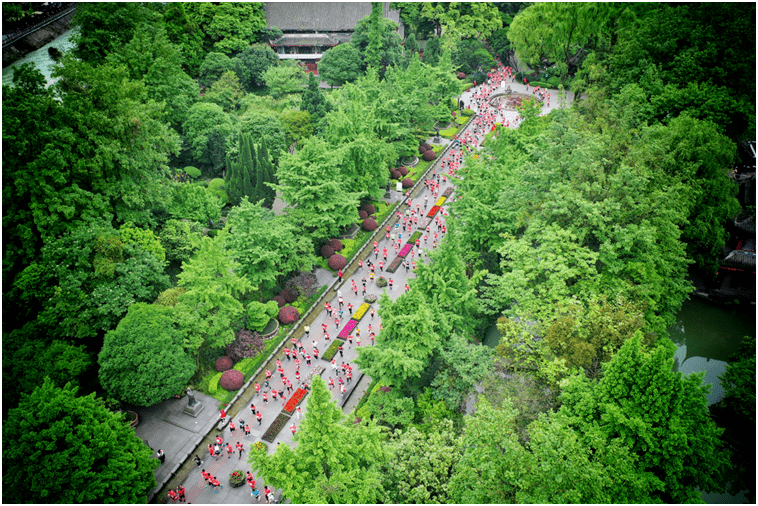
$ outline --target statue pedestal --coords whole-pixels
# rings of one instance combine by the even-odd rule
[[[204,408],[204,406],[200,401],[196,401],[194,405],[190,406],[188,405],[184,407],[184,414],[194,417],[197,417]]]

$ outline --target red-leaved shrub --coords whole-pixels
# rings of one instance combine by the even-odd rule
[[[259,333],[244,328],[237,332],[235,339],[232,343],[227,346],[226,351],[227,356],[236,362],[246,358],[251,358],[256,356],[265,349],[265,341],[261,338]]]
[[[282,297],[279,295],[272,297],[272,300],[276,301],[280,308],[281,308],[286,304],[286,300]]]
[[[334,254],[334,250],[329,244],[325,244],[321,247],[320,251],[321,255],[323,258],[327,259],[332,255]]]
[[[418,150],[420,154],[426,153],[425,152],[429,149],[423,144],[419,146]]]
[[[231,358],[227,356],[222,356],[217,358],[215,362],[215,369],[219,372],[223,372],[232,368],[233,362]]]
[[[342,243],[339,239],[334,238],[330,240],[328,244],[333,248],[335,252],[337,252],[341,251],[344,247]]]
[[[376,214],[376,212],[375,207],[371,204],[364,204],[360,209],[364,210],[368,215],[372,215]]]
[[[424,150],[428,150],[432,149],[432,147],[429,143],[424,143],[420,146],[422,146],[426,149]]]
[[[300,271],[298,275],[291,278],[285,283],[285,288],[295,291],[300,295],[303,295],[309,297],[315,294],[318,290],[318,282],[315,274],[310,272]]]
[[[398,179],[403,176],[401,174],[398,170],[395,169],[393,169],[390,171],[391,179]]]
[[[297,292],[293,290],[285,288],[280,292],[279,296],[283,297],[284,299],[287,303],[291,303],[297,300],[298,296]]]
[[[223,373],[219,381],[220,386],[228,391],[234,391],[239,390],[243,386],[244,382],[244,377],[243,373],[237,370],[233,369],[229,369]]]
[[[362,225],[363,230],[368,231],[375,231],[378,226],[377,221],[372,218],[368,218],[363,221],[361,227]]]
[[[368,217],[368,213],[367,212],[363,210],[359,210],[359,218],[360,220],[364,220]]]
[[[403,177],[407,176],[408,172],[408,169],[404,166],[402,166],[397,169],[397,170],[400,174]]]
[[[344,269],[346,265],[346,258],[339,254],[334,254],[329,258],[328,263],[329,268],[336,271],[340,269]]]
[[[465,73],[461,72],[460,71],[457,75],[458,79],[464,79],[465,77]]]
[[[296,307],[290,306],[285,306],[280,309],[279,313],[278,318],[281,324],[286,325],[291,324],[297,321],[300,317],[299,312]]]
[[[425,161],[429,161],[433,160],[437,158],[437,154],[432,150],[430,150],[425,152],[422,156]]]
[[[413,186],[413,182],[411,179],[407,178],[402,180],[402,187],[405,188],[409,188]]]

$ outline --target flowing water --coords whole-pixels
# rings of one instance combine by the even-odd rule
[[[50,56],[48,52],[48,47],[54,47],[64,52],[72,48],[74,44],[71,40],[74,30],[69,30],[44,46],[37,50],[33,51],[2,70],[3,85],[11,85],[13,77],[13,69],[18,66],[25,63],[34,63],[45,77],[48,87],[56,81],[52,77],[53,67],[56,63]]]

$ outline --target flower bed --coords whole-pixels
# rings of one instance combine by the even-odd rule
[[[295,409],[305,397],[307,395],[308,391],[302,388],[298,388],[286,403],[283,408],[282,412],[291,415]]]
[[[386,278],[382,276],[380,276],[376,281],[376,285],[381,288],[387,286],[388,282]]]
[[[425,217],[419,226],[419,229],[426,230],[426,229],[430,224],[432,222],[433,218],[429,217]]]
[[[436,201],[435,206],[440,207],[444,204],[447,199],[446,197],[442,196]]]
[[[356,311],[353,316],[352,319],[356,321],[357,322],[359,322],[368,310],[370,308],[370,304],[364,302],[361,305]]]
[[[350,319],[340,332],[337,337],[340,339],[345,340],[357,325],[358,321],[354,319]]]
[[[452,187],[448,187],[443,193],[442,196],[448,199],[454,190],[454,187],[450,186]]]
[[[402,264],[403,258],[404,257],[397,256],[389,265],[386,270],[390,273],[394,273],[400,266]]]
[[[412,234],[406,244],[410,244],[414,245],[416,241],[417,240],[421,237],[422,233],[421,231],[417,231]]]
[[[427,215],[427,217],[432,218],[436,215],[440,208],[441,207],[436,205],[432,207]]]
[[[374,294],[366,294],[364,297],[364,301],[368,303],[373,303],[377,301],[378,299],[376,295]]]
[[[398,256],[404,258],[411,250],[413,246],[413,244],[406,243],[403,247],[398,254]]]
[[[322,359],[328,362],[332,360],[338,351],[339,346],[345,341],[337,340],[333,341],[329,347],[322,356]],[[354,320],[350,320],[356,323]]]
[[[259,441],[253,444],[253,450],[258,451],[267,451],[268,449],[268,445],[260,441]]]
[[[286,425],[290,418],[289,416],[281,412],[274,421],[269,427],[263,435],[261,439],[270,443],[272,443],[277,436],[280,431]]]
[[[246,476],[244,471],[238,469],[231,472],[229,477],[230,485],[234,488],[240,487],[244,484],[246,480]]]
[[[303,381],[306,383],[310,384],[311,379],[312,377],[317,375],[321,375],[325,369],[324,366],[317,365],[304,377]]]

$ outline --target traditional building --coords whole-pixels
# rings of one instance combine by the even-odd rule
[[[358,22],[371,13],[371,2],[299,3],[294,2],[269,2],[264,4],[268,27],[277,27],[284,33],[282,37],[272,42],[271,46],[281,59],[293,59],[302,62],[308,70],[317,73],[317,65],[326,50],[341,43],[349,42]],[[389,8],[390,2],[383,2],[383,16],[398,23],[400,36],[403,37],[403,27],[400,21],[399,12]]]

